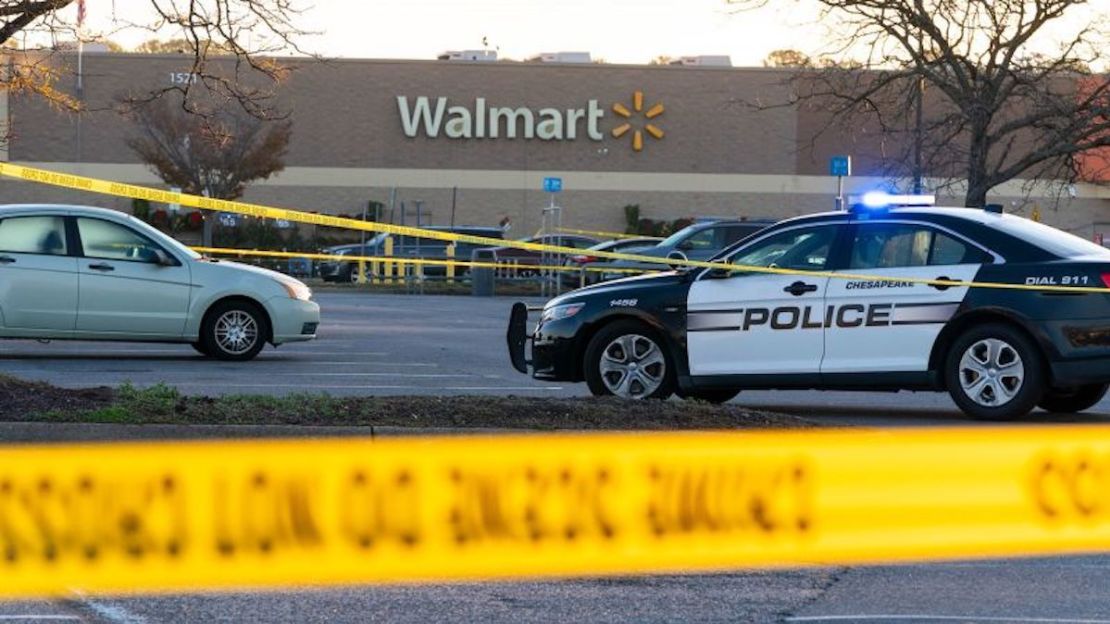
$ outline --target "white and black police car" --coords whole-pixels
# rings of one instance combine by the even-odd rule
[[[867,196],[850,210],[811,215],[780,222],[724,250],[714,261],[740,266],[799,270],[798,274],[774,274],[719,268],[685,269],[609,282],[571,292],[548,302],[533,333],[527,333],[527,307],[514,304],[507,336],[513,367],[542,380],[586,382],[593,394],[637,398],[665,398],[673,394],[721,403],[744,389],[947,390],[960,408],[974,418],[1002,420],[1022,416],[1037,406],[1053,412],[1079,412],[1100,401],[1110,382],[1110,294],[1070,289],[1110,287],[1110,250],[1046,225],[1005,213],[997,205],[981,209],[883,204],[899,198]],[[919,283],[914,279],[1029,285],[1048,289],[1020,290]],[[806,271],[842,274],[846,277],[806,275]]]

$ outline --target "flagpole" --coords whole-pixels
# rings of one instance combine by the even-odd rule
[[[84,36],[85,4],[84,0],[78,0],[77,33],[78,44],[77,53],[77,65],[76,88],[77,103],[76,120],[76,162],[80,171],[83,158],[83,143],[82,112],[84,101],[83,68]]]

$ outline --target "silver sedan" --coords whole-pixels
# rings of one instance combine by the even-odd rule
[[[321,314],[306,284],[280,273],[246,265],[203,257],[142,221],[114,210],[64,205],[0,206],[0,338],[103,340],[188,343],[205,355],[224,360],[250,360],[266,345],[314,339]]]

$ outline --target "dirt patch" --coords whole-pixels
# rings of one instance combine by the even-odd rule
[[[3,415],[3,419],[8,421],[31,420],[33,415],[50,412],[86,412],[106,407],[112,404],[115,399],[115,393],[111,388],[105,387],[72,390],[57,387],[42,383],[25,381],[6,376],[0,374],[0,411]]]
[[[555,399],[551,398],[474,396],[442,397],[405,396],[389,397],[342,397],[300,396],[275,399],[264,397],[228,397],[217,399],[183,399],[177,406],[180,416],[190,422],[249,424],[352,425],[465,428],[472,427],[541,430],[646,430],[811,427],[809,422],[792,416],[752,411],[736,406],[674,400],[668,401],[633,402],[616,399]]]
[[[812,427],[810,421],[787,415],[753,411],[734,405],[719,406],[697,401],[632,401],[592,398],[561,399],[506,396],[449,396],[334,397],[326,395],[183,397],[175,388],[160,385],[144,389],[130,387],[72,390],[0,376],[0,421],[95,422],[123,423],[346,426],[378,426],[428,428],[486,428],[540,430],[650,430]]]

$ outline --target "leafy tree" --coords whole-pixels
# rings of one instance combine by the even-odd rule
[[[1090,69],[1108,50],[1106,15],[1084,0],[816,0],[823,8],[822,21],[834,25],[833,48],[844,54],[863,55],[860,67],[829,66],[808,70],[790,78],[795,99],[774,105],[807,107],[827,114],[824,132],[837,132],[844,128],[879,130],[886,151],[887,175],[921,177],[925,172],[966,184],[965,204],[981,207],[991,189],[1014,178],[1077,180],[1086,157],[1110,145],[1110,76],[1090,74]],[[765,5],[767,0],[727,0],[743,9]],[[1051,38],[1059,40],[1058,51],[1050,55],[1042,52]]]
[[[238,199],[249,182],[267,178],[284,169],[284,160],[291,134],[291,123],[284,120],[264,120],[250,114],[238,107],[231,106],[213,110],[204,116],[190,115],[169,96],[135,107],[132,113],[139,135],[128,140],[128,145],[166,184],[179,187],[187,193],[223,199]],[[205,244],[211,243],[211,218],[205,222]]]

